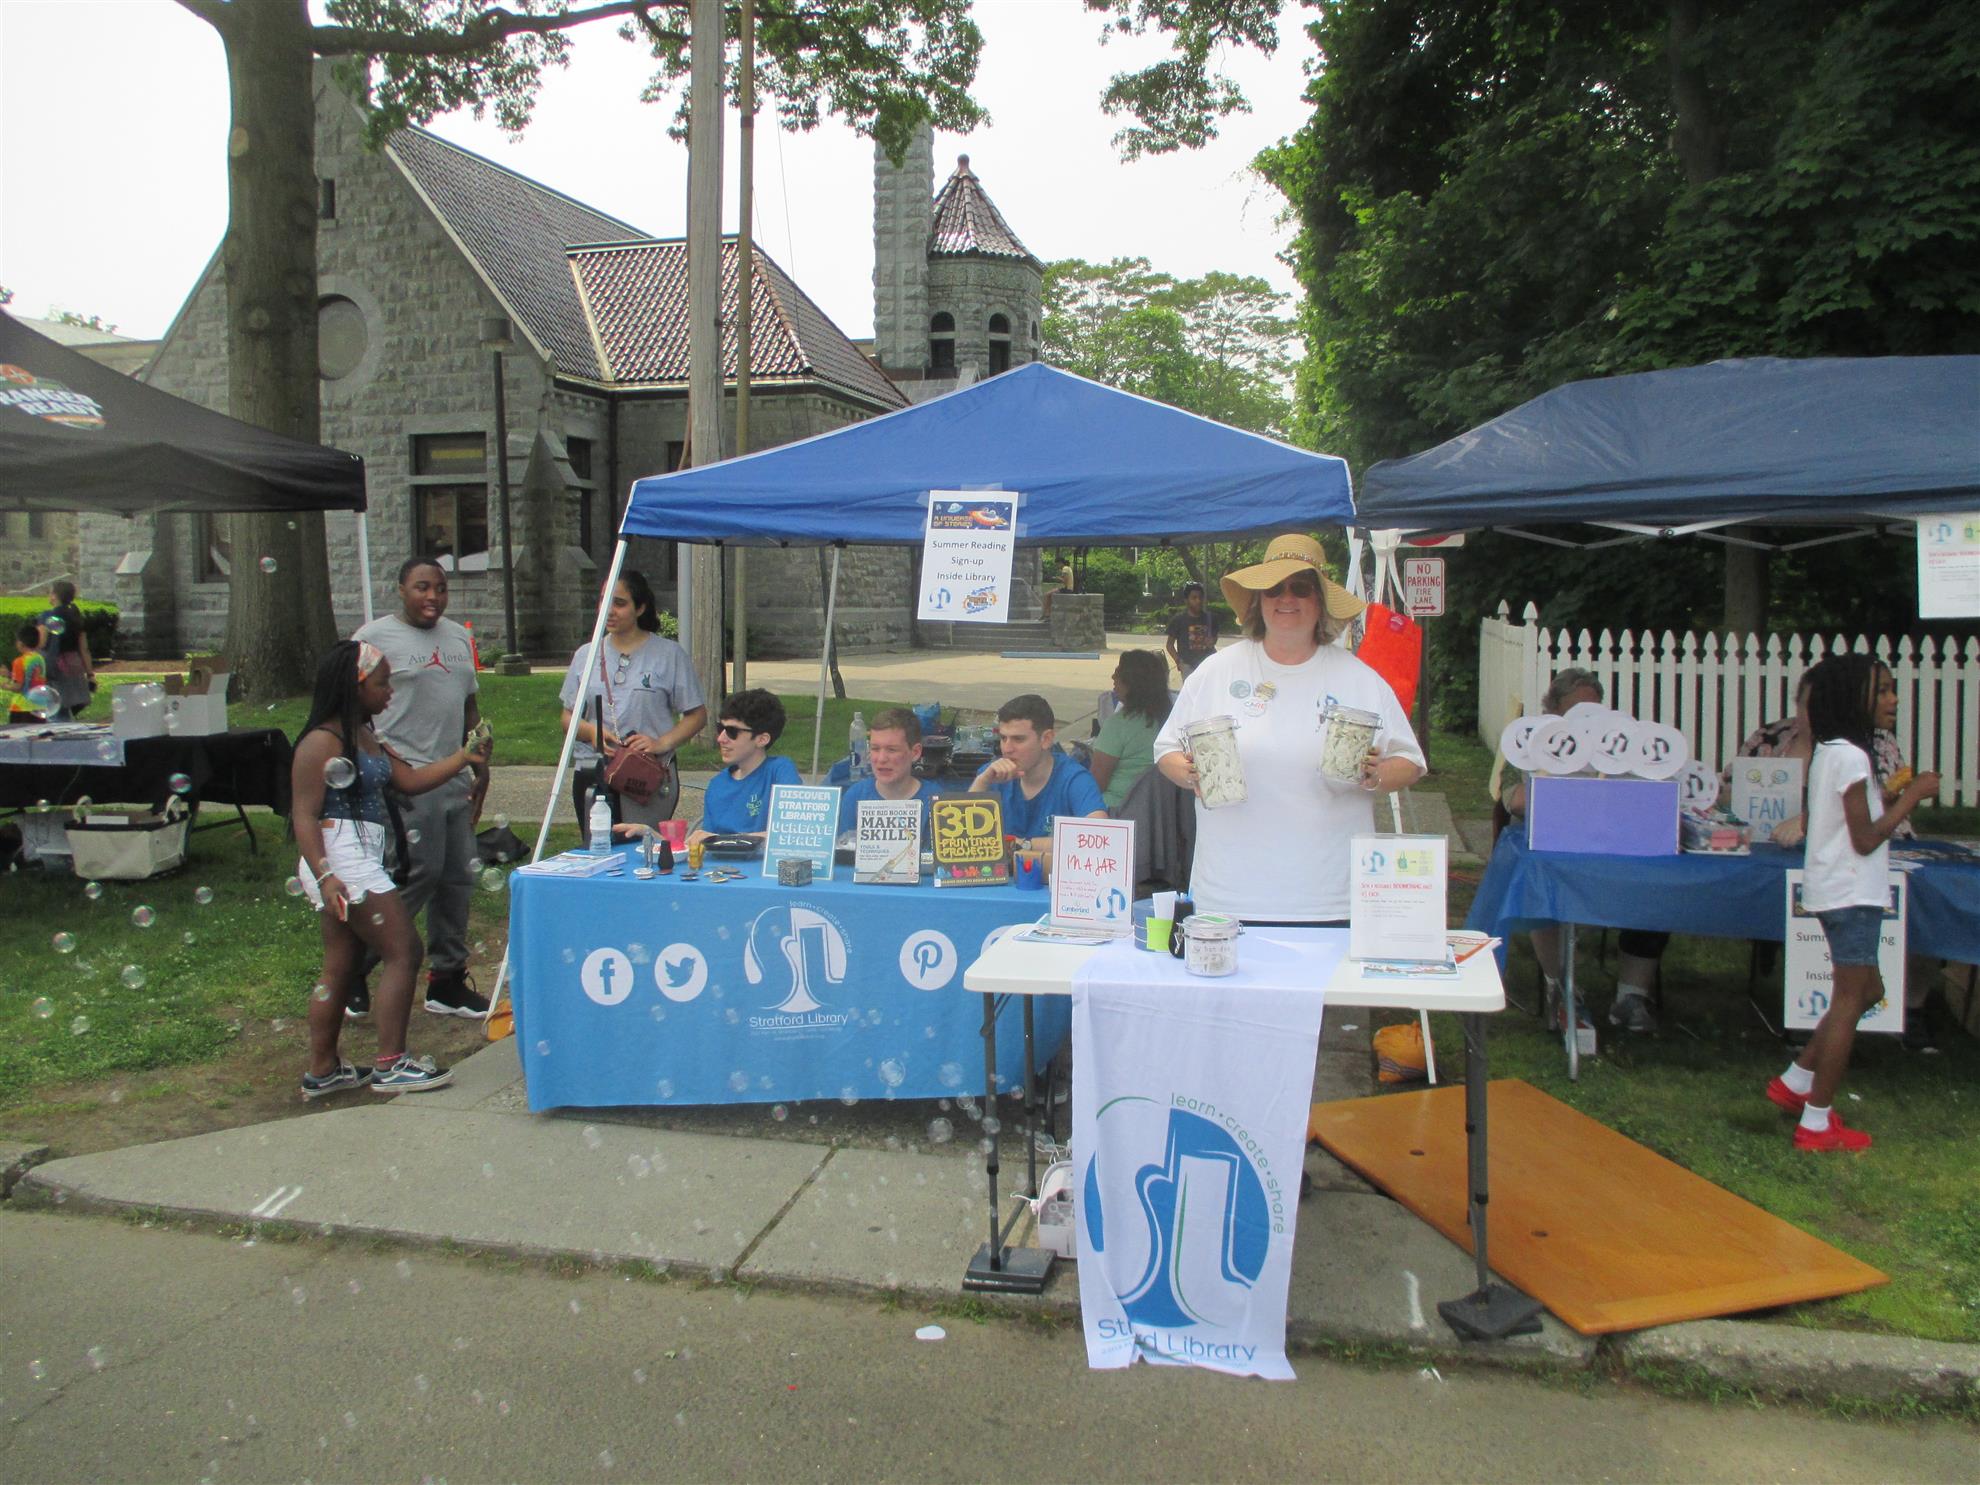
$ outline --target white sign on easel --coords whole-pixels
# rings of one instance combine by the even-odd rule
[[[1812,1029],[1829,1006],[1833,972],[1826,935],[1819,920],[1800,906],[1804,873],[1795,869],[1785,873],[1785,998],[1783,1024],[1787,1029]],[[1857,1024],[1859,1032],[1899,1034],[1903,1031],[1903,994],[1906,964],[1906,883],[1902,874],[1892,873],[1891,902],[1884,915],[1877,965],[1887,994]]]
[[[1010,616],[1011,574],[1015,547],[1018,495],[1002,492],[931,491],[926,519],[917,617],[921,620],[973,623],[1007,623]]]
[[[1134,822],[1059,815],[1053,820],[1049,918],[1054,925],[1126,937],[1131,931],[1134,888]]]
[[[1736,757],[1730,765],[1730,806],[1734,816],[1750,824],[1752,843],[1770,842],[1776,828],[1803,813],[1805,763],[1801,759],[1782,757]]]
[[[1980,618],[1980,511],[1918,516],[1917,551],[1919,610],[1920,618]]]
[[[1350,957],[1359,960],[1440,960],[1446,957],[1447,839],[1442,835],[1359,834],[1352,837],[1352,892],[1350,904]]]

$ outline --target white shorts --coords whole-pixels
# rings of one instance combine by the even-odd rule
[[[383,865],[387,827],[375,823],[326,818],[320,822],[328,869],[342,880],[354,902],[372,894],[393,892],[397,888]],[[306,860],[299,860],[298,876],[309,902],[320,911],[324,907],[316,873]]]

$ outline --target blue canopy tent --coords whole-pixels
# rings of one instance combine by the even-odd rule
[[[1376,464],[1366,471],[1357,504],[1364,525],[1444,532],[1529,525],[1587,523],[1626,533],[1591,545],[1656,536],[1704,534],[1732,524],[1837,525],[1971,507],[1980,490],[1980,356],[1790,360],[1762,357],[1566,384],[1425,452]],[[1722,536],[1760,547],[1774,543]]]
[[[1220,424],[1035,362],[946,396],[796,443],[633,483],[622,535],[738,545],[903,545],[921,542],[930,490],[991,489],[1022,493],[1019,541],[1030,545],[1148,545],[1353,523],[1355,517],[1346,462]]]

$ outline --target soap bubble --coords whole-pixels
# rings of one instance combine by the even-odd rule
[[[61,709],[62,703],[59,695],[52,687],[45,685],[38,685],[28,689],[24,694],[23,699],[30,710],[44,719]]]
[[[602,1136],[596,1126],[587,1126],[583,1129],[582,1138],[587,1148],[593,1150],[599,1149],[603,1142]]]
[[[291,875],[285,880],[284,889],[287,895],[291,897],[301,896],[304,890],[303,885],[299,877],[295,875]]]
[[[277,560],[272,556],[263,556],[259,561],[260,570],[266,574],[274,574],[278,569]]]
[[[102,898],[103,890],[102,885],[96,881],[90,881],[85,884],[84,893],[85,897],[93,902]]]
[[[134,964],[124,966],[119,978],[127,988],[135,990],[143,987],[146,982],[146,975],[142,968]]]
[[[45,619],[43,626],[51,637],[58,637],[66,633],[66,621],[58,615],[51,615]]]
[[[729,1074],[728,1083],[732,1090],[739,1092],[744,1092],[748,1090],[750,1081],[748,1076],[745,1072],[738,1070]]]
[[[419,844],[422,838],[422,834],[415,826],[406,830],[406,838],[409,845],[415,845]]]
[[[86,1034],[90,1029],[91,1024],[88,1017],[79,1015],[72,1020],[70,1028],[72,1035],[79,1036]]]
[[[507,882],[506,874],[498,870],[490,868],[481,875],[479,884],[483,890],[492,894],[498,894],[506,888]]]
[[[140,905],[132,910],[131,921],[137,928],[148,928],[154,924],[156,917],[154,910],[149,905]]]
[[[72,933],[63,931],[54,934],[51,943],[56,952],[62,954],[69,954],[74,952],[77,946],[77,941]]]
[[[772,1105],[770,1112],[772,1119],[777,1122],[783,1122],[788,1119],[789,1111],[785,1105],[781,1104]]]
[[[539,1040],[536,1044],[535,1050],[539,1056],[545,1056],[549,1055],[551,1049],[550,1044],[547,1040]]]
[[[395,1265],[395,1271],[398,1277],[403,1280],[411,1278],[412,1267],[408,1260],[400,1259]]]
[[[856,1089],[850,1085],[844,1085],[840,1091],[839,1100],[844,1106],[853,1107],[859,1102],[859,1097]]]
[[[46,1379],[48,1369],[45,1361],[38,1358],[31,1361],[28,1365],[29,1374],[34,1380],[38,1381]]]
[[[95,753],[100,760],[111,763],[116,762],[120,756],[121,750],[118,741],[108,736],[99,740],[95,747]]]
[[[671,1080],[662,1078],[656,1085],[656,1090],[659,1096],[664,1099],[671,1099],[674,1095],[675,1087]]]
[[[951,1088],[959,1087],[963,1083],[964,1073],[960,1063],[950,1061],[942,1064],[938,1071],[939,1080],[943,1086]]]
[[[331,788],[342,789],[349,788],[357,779],[357,768],[350,758],[340,754],[328,759],[323,769],[323,774],[326,785]]]
[[[174,794],[184,795],[190,792],[193,786],[190,777],[183,773],[174,773],[168,781],[169,787]]]
[[[55,1008],[52,1000],[47,997],[39,997],[32,1004],[31,1009],[32,1013],[37,1019],[46,1020],[51,1018]]]
[[[509,817],[505,814],[498,813],[493,817],[491,823],[493,829],[507,829],[510,823]]]
[[[195,890],[193,895],[196,903],[202,906],[210,905],[214,900],[215,894],[209,886],[201,886]]]
[[[320,1002],[328,1002],[331,997],[331,990],[327,984],[320,982],[313,987],[312,994],[313,998]]]
[[[890,1088],[899,1088],[906,1079],[906,1069],[898,1060],[889,1059],[882,1062],[878,1070],[882,1081]]]
[[[938,1117],[930,1121],[927,1130],[928,1137],[931,1143],[939,1145],[949,1143],[954,1138],[954,1126],[948,1118]]]
[[[189,946],[195,944],[196,940],[195,934],[191,930],[187,930],[182,935],[183,943]]]

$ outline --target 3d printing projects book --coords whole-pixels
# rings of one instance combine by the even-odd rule
[[[1000,799],[993,795],[960,795],[938,797],[931,803],[931,825],[934,883],[937,888],[1007,884],[1011,876],[1006,852]]]

